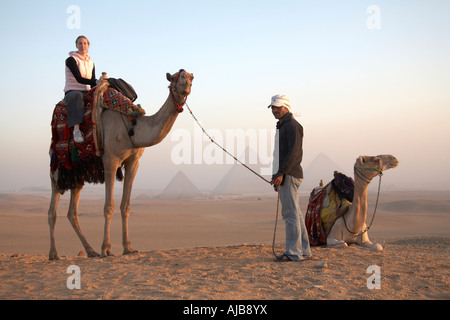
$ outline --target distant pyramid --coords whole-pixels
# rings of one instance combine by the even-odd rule
[[[240,164],[235,164],[225,175],[223,178],[213,191],[212,193],[218,195],[220,194],[225,195],[237,194],[236,195],[256,193],[266,193],[273,192],[273,188],[267,183],[244,167]],[[269,176],[264,178],[270,180]],[[257,169],[255,171],[259,173]]]
[[[213,191],[212,194],[217,195],[237,195],[257,193],[273,193],[273,187],[239,163],[235,163],[225,175]],[[252,165],[246,163],[246,165],[257,173],[261,174],[262,165],[258,164],[261,162],[257,158],[257,164]],[[249,157],[242,157],[238,159],[250,159],[250,152],[254,152],[248,146],[244,153],[249,155]],[[270,176],[264,176],[264,178],[270,181]]]
[[[200,191],[184,173],[180,170],[174,177],[164,190],[159,196],[158,198],[163,199],[183,199],[198,198],[204,196]]]
[[[158,192],[151,190],[149,191],[144,191],[139,194],[135,199],[138,200],[147,200],[156,198],[158,196]]]
[[[320,181],[323,180],[323,183],[326,184],[330,182],[334,177],[334,171],[338,171],[342,172],[342,169],[324,153],[319,153],[314,159],[308,166],[303,168],[304,179],[300,188],[306,191],[315,187],[319,186]]]

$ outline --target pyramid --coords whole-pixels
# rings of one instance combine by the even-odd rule
[[[180,170],[174,177],[171,181],[159,196],[158,198],[163,199],[183,199],[198,198],[204,196],[200,191],[184,173]]]
[[[334,177],[334,171],[338,171],[342,172],[342,169],[324,153],[319,153],[314,159],[307,167],[303,167],[303,171],[304,177],[301,187],[303,190],[307,191],[316,187],[319,186],[320,181],[323,180],[323,183],[326,184],[330,182]]]
[[[273,193],[273,187],[239,163],[235,163],[225,175],[212,192],[215,195],[237,195],[259,193]],[[251,165],[247,163],[246,165],[260,175],[262,166],[258,164]],[[250,152],[254,152],[248,146],[244,154],[250,154]],[[264,178],[270,181],[270,176],[264,176]],[[245,159],[245,157],[241,157],[240,159]]]
[[[260,193],[273,193],[273,189],[270,185],[241,165],[236,163],[225,175],[218,185],[215,188],[212,193],[216,195],[230,195],[234,194],[239,195],[245,194]],[[250,166],[248,166],[257,172],[259,171]],[[270,177],[264,177],[269,180],[270,180]]]

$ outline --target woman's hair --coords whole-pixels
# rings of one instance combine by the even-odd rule
[[[79,36],[78,36],[75,42],[77,46],[77,44],[78,40],[82,38],[86,39],[89,45],[90,45],[90,43],[86,36],[82,35],[81,35]]]

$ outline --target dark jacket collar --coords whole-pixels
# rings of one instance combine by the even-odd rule
[[[293,113],[289,112],[282,118],[282,121],[278,121],[276,127],[278,130],[284,123],[288,122],[292,120],[292,114]]]

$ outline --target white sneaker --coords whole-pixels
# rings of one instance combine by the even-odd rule
[[[74,136],[74,140],[76,143],[80,143],[84,142],[84,139],[80,130],[74,130],[73,134]]]

